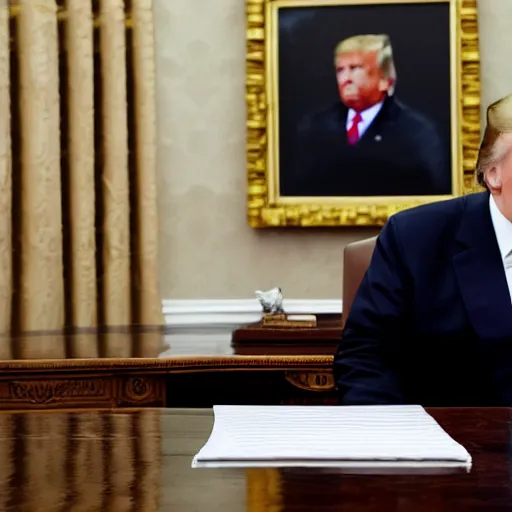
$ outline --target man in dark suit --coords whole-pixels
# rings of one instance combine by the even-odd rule
[[[352,306],[334,363],[334,372],[342,404],[391,404],[416,403],[426,406],[512,406],[512,94],[489,107],[486,132],[481,145],[477,166],[477,178],[487,191],[411,209],[394,215],[380,233],[371,262]]]
[[[335,50],[336,75],[341,102],[306,117],[299,125],[294,152],[293,174],[281,181],[281,194],[293,196],[378,196],[451,194],[450,164],[447,153],[448,145],[443,143],[433,123],[424,116],[401,103],[393,95],[396,82],[396,75],[389,36],[383,35],[364,35],[350,38],[341,42]]]

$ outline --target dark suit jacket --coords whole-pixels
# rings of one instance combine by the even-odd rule
[[[489,211],[489,194],[484,192],[412,209],[392,216],[379,236],[370,266],[363,280],[350,312],[333,365],[342,404],[389,404],[416,403],[426,406],[512,406],[512,306],[502,262]]]
[[[376,117],[356,145],[348,145],[346,129],[347,108],[340,102],[329,108],[306,118],[299,127],[293,154],[295,158],[291,167],[281,169],[280,191],[282,195],[293,196],[375,196],[451,194],[451,179],[447,151],[448,143],[444,144],[432,123],[420,114],[400,103],[392,97],[388,97]]]

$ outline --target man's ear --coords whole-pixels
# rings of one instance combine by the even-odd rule
[[[393,81],[387,78],[381,78],[379,81],[379,91],[382,92],[387,92],[391,89],[393,85]]]
[[[490,189],[496,190],[500,189],[502,184],[501,181],[500,177],[497,175],[499,174],[495,166],[492,167],[492,168],[488,170],[485,174],[484,179]]]

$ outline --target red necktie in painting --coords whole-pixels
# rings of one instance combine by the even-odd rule
[[[347,135],[348,142],[351,146],[357,143],[359,139],[359,136],[358,125],[362,120],[360,113],[356,113],[353,119],[352,124],[349,129],[348,128]]]

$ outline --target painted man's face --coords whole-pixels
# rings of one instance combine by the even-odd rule
[[[338,86],[341,100],[348,108],[352,108],[357,111],[362,111],[382,101],[391,85],[391,81],[382,77],[382,76],[377,60],[378,53],[375,51],[353,51],[340,54],[336,59],[336,70]]]

